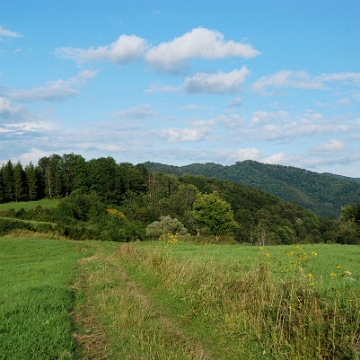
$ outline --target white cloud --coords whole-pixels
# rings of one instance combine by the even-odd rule
[[[321,144],[323,145],[317,146],[312,148],[313,151],[324,152],[335,152],[340,151],[345,149],[345,145],[343,141],[333,139],[328,142]]]
[[[299,137],[304,136],[311,136],[317,134],[325,134],[343,132],[341,133],[348,132],[350,129],[349,125],[343,124],[338,125],[321,123],[315,124],[302,124],[298,122],[294,121],[279,125],[272,124],[272,125],[265,125],[262,129],[263,138],[267,140],[283,139],[287,139]]]
[[[23,36],[17,33],[6,29],[1,26],[0,27],[0,38],[1,36],[12,37],[21,37]]]
[[[124,110],[119,110],[112,113],[111,115],[117,118],[122,119],[142,119],[148,117],[152,117],[157,115],[157,113],[153,111],[152,106],[147,104],[143,104],[145,105],[138,105],[130,109]]]
[[[41,131],[41,132],[54,129],[54,127],[52,123],[47,121],[23,121],[25,122],[20,122],[6,125],[7,128],[17,132],[34,132]]]
[[[197,28],[169,42],[164,42],[150,49],[145,55],[145,61],[156,69],[164,71],[175,71],[180,70],[186,66],[185,60],[193,58],[200,58],[209,60],[214,59],[233,57],[251,58],[261,54],[258,50],[254,49],[251,45],[230,41],[224,41],[224,36],[220,32],[211,30],[204,28]]]
[[[177,91],[181,89],[181,87],[178,87],[170,85],[160,86],[156,84],[153,84],[147,89],[143,91],[147,93],[164,92],[173,92]]]
[[[31,102],[42,101],[61,101],[79,94],[79,92],[70,88],[66,88],[59,86],[51,85],[53,86],[45,87],[34,88],[30,90],[14,90],[7,94],[8,98],[15,101]]]
[[[265,94],[264,90],[269,87],[280,88],[291,88],[314,89],[323,89],[324,87],[323,83],[318,79],[310,77],[307,72],[301,71],[282,70],[275,74],[262,77],[253,84],[251,88],[252,91],[257,92],[261,94]]]
[[[214,74],[198,73],[192,77],[188,77],[185,79],[184,88],[185,92],[189,94],[201,93],[220,94],[233,93],[241,91],[241,86],[249,72],[245,65],[239,70],[236,69],[228,73],[219,72]]]
[[[281,153],[274,154],[263,159],[261,161],[265,163],[272,164],[284,164],[282,165],[288,164],[292,162],[292,158],[284,153],[283,152],[279,152]]]
[[[19,105],[17,106],[13,106],[9,100],[2,97],[0,97],[0,119],[2,122],[7,121],[12,121],[14,120],[23,118],[27,113],[28,115],[28,110],[23,106]]]
[[[339,73],[327,74],[323,74],[318,78],[322,80],[322,81],[329,82],[336,81],[334,82],[355,83],[360,84],[360,73],[351,73],[347,72],[349,73]]]
[[[235,98],[230,100],[227,105],[228,108],[237,107],[241,106],[243,102],[242,98],[238,97]]]
[[[166,139],[167,142],[191,142],[200,141],[206,139],[212,132],[213,127],[215,122],[212,120],[207,121],[197,121],[193,123],[189,127],[183,128],[177,128],[161,129],[158,133],[161,137]]]
[[[216,119],[227,127],[233,130],[235,129],[236,130],[241,127],[242,127],[244,120],[244,118],[237,114],[232,114],[228,115],[219,115]]]
[[[261,152],[258,149],[254,148],[247,148],[243,149],[238,149],[230,154],[228,158],[228,160],[232,162],[248,160],[259,160],[261,156]]]
[[[303,71],[282,70],[275,74],[264,76],[259,79],[252,85],[251,90],[262,95],[268,95],[265,90],[270,87],[275,88],[294,88],[318,90],[319,89],[326,89],[326,83],[331,82],[339,82],[345,84],[353,84],[360,85],[360,73],[344,73],[322,74],[318,76],[310,76],[307,72]]]
[[[16,160],[20,161],[23,164],[28,164],[31,162],[34,164],[36,164],[40,158],[51,155],[55,152],[51,151],[46,151],[36,148],[31,148],[28,152],[24,153],[21,154],[17,156]]]
[[[283,111],[279,111],[276,113],[269,112],[265,111],[255,111],[253,114],[250,125],[252,127],[256,127],[270,122],[276,119],[285,120],[289,118],[289,114],[287,112]]]
[[[161,137],[165,138],[169,142],[191,142],[203,140],[209,133],[209,131],[203,129],[197,128],[171,128],[169,129],[165,129],[161,130],[160,135]]]
[[[351,103],[349,99],[345,98],[343,99],[339,99],[341,100],[337,101],[337,105],[341,107],[345,107],[350,105]]]
[[[206,110],[212,108],[211,106],[203,106],[191,104],[187,105],[181,106],[178,106],[179,109],[186,110]]]
[[[71,86],[84,86],[87,80],[92,78],[96,76],[97,72],[88,70],[83,70],[74,77],[70,78],[66,80],[59,80],[52,82],[48,82],[46,86],[35,88],[28,90],[23,90],[3,89],[2,92],[0,88],[0,94],[4,95],[9,99],[13,101],[33,102],[42,101],[62,101],[67,98],[75,96],[79,94],[79,92],[71,88]]]
[[[79,63],[104,61],[119,64],[125,64],[131,62],[145,51],[147,45],[145,40],[134,35],[127,36],[123,34],[114,42],[109,45],[96,47],[91,47],[88,49],[62,47],[55,50],[55,54],[65,59],[73,60]]]

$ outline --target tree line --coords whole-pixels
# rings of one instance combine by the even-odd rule
[[[331,217],[335,219],[339,217],[341,213],[341,207],[349,203],[360,201],[360,194],[358,191],[360,187],[360,179],[356,179],[330,174],[322,174],[306,170],[288,166],[265,164],[250,160],[241,162],[237,162],[233,165],[226,166],[213,163],[200,164],[196,163],[181,167],[150,162],[146,162],[145,165],[149,171],[156,172],[161,172],[180,176],[185,174],[202,175],[208,178],[215,177],[221,180],[231,181],[258,188],[262,190],[273,194],[288,202],[296,202],[297,204],[314,212],[319,216],[324,217]]]
[[[187,236],[213,236],[219,240],[225,235],[231,237],[238,243],[267,245],[271,244],[316,243],[320,242],[356,244],[360,242],[360,223],[358,205],[352,204],[345,206],[341,217],[337,219],[319,217],[312,212],[256,188],[215,178],[206,178],[201,175],[177,175],[149,172],[144,164],[134,165],[128,162],[118,163],[111,157],[94,159],[86,161],[81,155],[70,154],[56,155],[41,158],[36,165],[30,164],[24,167],[19,163],[14,165],[10,160],[0,168],[0,202],[29,201],[45,198],[61,199],[56,209],[47,209],[40,207],[31,210],[3,211],[0,216],[16,219],[16,224],[5,223],[4,230],[18,226],[20,220],[30,220],[51,223],[39,225],[43,232],[47,229],[74,239],[91,239],[120,241],[141,240],[156,236],[171,224],[178,224],[173,229],[186,229]]]

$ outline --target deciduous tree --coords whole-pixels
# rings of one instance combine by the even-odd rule
[[[195,220],[203,230],[215,236],[216,240],[218,241],[222,235],[231,233],[239,226],[234,219],[233,212],[229,203],[224,200],[215,192],[211,194],[199,194],[193,205],[192,215]]]

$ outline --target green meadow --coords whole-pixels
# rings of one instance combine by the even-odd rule
[[[58,200],[54,199],[40,199],[42,200],[34,201],[12,202],[0,204],[0,211],[5,211],[10,209],[19,210],[22,208],[25,210],[28,210],[33,209],[40,205],[40,206],[48,208],[53,208],[57,207],[58,203]]]
[[[335,245],[296,245],[259,248],[237,245],[202,244],[196,245],[173,240],[120,244],[107,242],[54,240],[30,238],[0,238],[0,359],[227,359],[358,359],[360,355],[360,247]]]

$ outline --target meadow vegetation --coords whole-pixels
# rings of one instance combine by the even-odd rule
[[[352,203],[343,206],[340,219],[320,218],[310,211],[245,185],[190,175],[177,176],[149,173],[144,165],[118,164],[110,157],[86,161],[81,156],[71,154],[41,158],[37,166],[29,165],[24,174],[20,163],[13,167],[10,160],[0,171],[0,207],[0,359],[220,359],[360,359],[360,247],[354,245],[360,244],[360,204]]]
[[[0,238],[1,253],[0,258],[1,276],[0,359],[74,359],[78,358],[115,359],[303,359],[358,359],[360,354],[360,275],[359,248],[355,246],[327,245],[293,245],[261,248],[235,245],[216,245],[212,236],[201,245],[192,243],[190,238],[169,234],[160,237],[160,241],[129,243],[121,245],[111,242],[54,240],[35,238]]]

